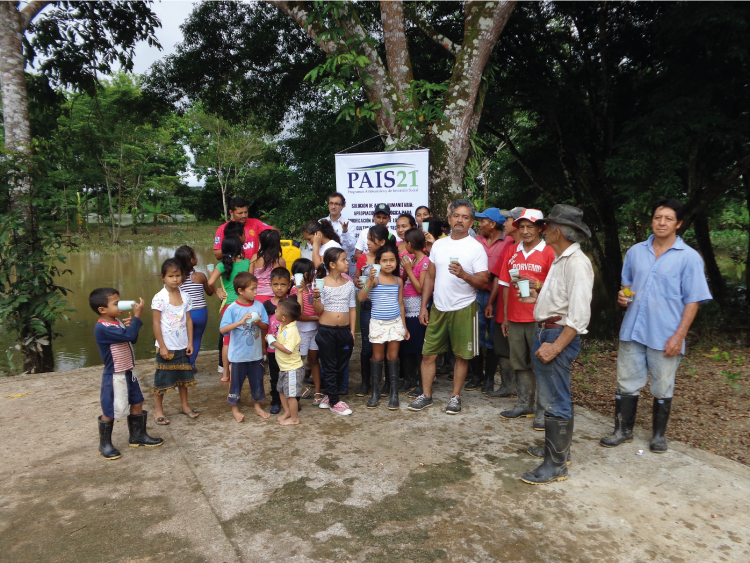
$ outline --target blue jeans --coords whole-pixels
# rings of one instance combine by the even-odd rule
[[[495,318],[487,319],[484,315],[484,310],[489,302],[490,291],[486,290],[477,290],[478,317],[479,339],[479,348],[485,347],[490,350],[494,349]]]
[[[536,375],[538,399],[541,406],[547,414],[559,418],[569,419],[573,417],[571,401],[570,380],[571,366],[581,349],[581,338],[577,335],[553,360],[545,364],[534,355],[543,343],[553,343],[562,332],[563,328],[549,329],[536,328],[532,352],[532,361]]]
[[[664,350],[656,350],[634,341],[620,341],[618,349],[617,372],[617,393],[627,395],[639,395],[640,391],[647,383],[649,371],[651,375],[650,391],[656,399],[664,399],[673,397],[676,372],[681,362],[682,354],[670,357],[664,357]]]
[[[195,367],[195,363],[198,353],[200,350],[202,337],[208,322],[208,307],[203,307],[203,308],[191,310],[191,317],[193,324],[193,352],[190,356],[190,361],[192,366]]]

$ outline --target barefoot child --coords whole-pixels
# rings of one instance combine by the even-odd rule
[[[140,319],[144,306],[142,298],[133,305],[134,318],[129,317],[123,321],[117,320],[122,314],[117,305],[120,300],[118,291],[112,288],[99,288],[92,291],[89,297],[89,304],[93,311],[100,316],[95,328],[95,337],[104,365],[100,398],[103,415],[99,416],[100,454],[107,460],[119,459],[122,454],[112,445],[111,436],[115,418],[127,418],[130,435],[129,446],[136,447],[143,445],[149,447],[160,446],[164,441],[160,438],[152,438],[146,432],[147,412],[143,411],[143,395],[134,367],[134,356],[132,344],[136,342],[142,323]]]
[[[274,294],[272,298],[262,303],[265,309],[268,317],[268,334],[277,337],[279,326],[281,324],[276,315],[279,300],[287,297],[291,285],[289,271],[284,267],[277,267],[272,270],[270,274],[270,286]],[[267,349],[271,389],[271,405],[270,414],[274,415],[280,412],[282,404],[277,389],[279,373],[279,366],[276,359],[275,348],[269,345]]]
[[[295,299],[280,299],[276,312],[277,319],[282,323],[279,329],[277,338],[269,334],[268,339],[269,345],[275,348],[279,369],[278,384],[277,388],[284,411],[278,419],[282,426],[299,424],[297,397],[301,394],[304,369],[300,353],[299,346],[301,341],[296,321],[301,316],[301,307]]]
[[[395,410],[399,409],[398,388],[399,367],[398,360],[400,342],[409,339],[409,333],[406,329],[403,299],[403,280],[397,277],[399,266],[397,250],[390,245],[385,245],[377,251],[375,260],[381,267],[379,274],[374,266],[365,284],[358,294],[360,302],[369,298],[372,302],[372,310],[369,331],[369,339],[372,344],[373,352],[371,367],[372,387],[372,395],[367,404],[367,408],[376,408],[380,401],[380,383],[383,372],[383,361],[387,356],[388,364],[389,398],[388,409]]]
[[[248,272],[240,272],[234,278],[232,286],[238,298],[225,311],[220,324],[220,332],[225,335],[231,333],[228,350],[228,359],[231,365],[231,377],[229,394],[227,401],[231,407],[234,418],[239,423],[244,420],[244,415],[239,410],[241,391],[245,378],[249,382],[255,414],[264,419],[270,418],[269,414],[263,411],[260,403],[266,400],[263,381],[263,334],[268,328],[268,316],[264,307],[256,298],[258,279]]]
[[[196,385],[192,365],[189,357],[193,350],[193,327],[190,312],[192,308],[192,301],[188,294],[180,289],[183,279],[180,263],[174,259],[168,259],[162,264],[161,277],[165,285],[163,289],[153,297],[151,306],[153,313],[153,328],[156,341],[156,370],[152,392],[155,396],[155,417],[157,425],[166,425],[171,422],[164,416],[163,405],[163,396],[178,387],[181,403],[181,413],[192,419],[198,417],[199,413],[189,407],[187,397],[187,388]]]

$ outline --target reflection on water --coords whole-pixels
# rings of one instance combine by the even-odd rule
[[[140,252],[114,253],[81,252],[69,254],[67,266],[73,273],[62,277],[59,284],[72,290],[67,299],[70,308],[77,310],[69,315],[70,320],[58,323],[54,329],[61,334],[53,343],[56,370],[60,371],[89,366],[100,365],[102,361],[93,337],[94,326],[98,317],[88,306],[88,295],[96,287],[112,287],[118,290],[122,299],[133,300],[143,297],[146,306],[142,318],[144,325],[140,332],[139,340],[134,346],[137,360],[152,358],[154,353],[154,342],[150,304],[154,295],[163,288],[159,273],[162,262],[173,255],[175,249],[166,247],[148,247]],[[589,337],[606,337],[612,336],[601,329],[605,326],[604,317],[611,311],[603,306],[606,295],[597,271]],[[201,345],[201,350],[215,350],[218,344],[219,300],[215,295],[207,299],[209,306],[208,324]],[[205,274],[205,264],[216,263],[211,248],[196,249],[199,261],[197,269]],[[14,344],[11,337],[0,332],[0,350],[5,350]],[[20,356],[17,352],[15,361],[20,362]]]
[[[99,316],[89,308],[88,295],[96,287],[112,287],[118,290],[122,299],[136,300],[140,297],[144,298],[145,308],[142,318],[144,325],[140,331],[139,340],[134,346],[137,360],[151,358],[154,354],[154,342],[150,304],[154,295],[164,287],[159,275],[162,262],[173,256],[175,248],[161,247],[148,247],[141,252],[109,253],[85,252],[69,254],[66,267],[74,272],[61,277],[59,284],[71,290],[67,298],[69,307],[77,311],[68,314],[70,320],[59,322],[55,327],[55,331],[62,334],[53,341],[56,370],[60,371],[101,364],[102,360],[93,337],[94,326]],[[218,342],[219,310],[219,300],[215,295],[207,299],[209,307],[208,323],[201,346],[202,350],[216,349]],[[195,249],[199,262],[196,269],[204,273],[206,263],[216,263],[211,249]],[[10,335],[0,334],[0,351],[13,345]],[[20,362],[20,354],[16,353],[16,360]]]

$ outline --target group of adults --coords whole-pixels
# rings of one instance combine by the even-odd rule
[[[592,235],[580,209],[569,205],[555,205],[546,218],[540,210],[520,207],[505,210],[490,207],[477,214],[471,201],[458,198],[447,207],[447,225],[430,235],[429,267],[422,288],[421,324],[426,325],[421,372],[421,393],[408,408],[415,412],[433,406],[432,390],[438,355],[454,356],[452,394],[445,411],[450,414],[461,412],[461,391],[480,389],[490,397],[517,397],[514,408],[500,412],[503,419],[534,418],[533,429],[545,432],[545,446],[528,448],[529,455],[544,459],[539,467],[522,475],[524,483],[543,484],[567,479],[574,419],[570,383],[571,366],[581,349],[581,336],[588,332],[595,270],[580,244]],[[668,451],[665,435],[670,413],[676,372],[685,349],[685,339],[700,304],[711,299],[701,257],[676,234],[682,225],[683,205],[676,199],[662,199],[654,205],[651,218],[652,236],[628,249],[622,272],[622,287],[617,301],[625,310],[619,337],[614,432],[600,441],[601,446],[612,447],[632,441],[639,396],[651,373],[650,390],[654,398],[650,452],[661,453]],[[352,262],[366,249],[366,228],[358,238],[340,214],[346,203],[343,195],[335,193],[328,197],[329,216],[325,218],[333,227]],[[257,247],[257,234],[270,226],[247,216],[247,206],[240,206],[235,198],[231,207],[233,220],[245,224],[246,248],[252,253]],[[389,226],[391,209],[382,203],[373,210],[373,223]],[[418,225],[432,217],[429,209],[422,207]],[[495,374],[500,368],[500,386],[495,390]],[[220,248],[221,233],[217,231],[216,248]],[[477,219],[479,234],[474,236],[473,228]]]

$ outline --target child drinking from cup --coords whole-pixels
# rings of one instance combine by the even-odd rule
[[[188,405],[188,393],[187,388],[195,385],[194,373],[189,357],[193,350],[193,328],[191,316],[192,301],[188,294],[179,289],[183,279],[180,263],[174,259],[168,259],[162,264],[161,277],[165,285],[163,289],[154,296],[151,306],[153,313],[153,328],[156,340],[156,368],[152,392],[155,396],[155,410],[154,414],[157,424],[166,425],[171,422],[164,416],[163,403],[164,395],[178,388],[180,397],[182,413],[192,419],[198,418],[199,413]]]
[[[406,328],[410,335],[409,339],[401,344],[400,352],[402,357],[404,376],[404,383],[400,391],[406,392],[415,391],[417,396],[421,395],[421,379],[418,375],[418,370],[421,365],[422,349],[425,337],[426,327],[420,323],[419,318],[421,303],[422,283],[429,267],[429,258],[424,251],[426,242],[424,232],[420,229],[416,228],[407,231],[404,235],[404,240],[401,246],[406,253],[400,258],[403,271],[402,277],[404,281],[403,298]]]
[[[329,408],[334,412],[341,415],[350,415],[352,411],[345,402],[339,400],[339,391],[342,387],[345,370],[351,357],[355,337],[356,307],[355,297],[356,289],[352,281],[342,276],[348,272],[349,266],[345,250],[339,248],[330,248],[325,252],[314,290],[314,310],[320,317],[320,325],[316,339],[320,354],[321,370],[327,393],[319,405],[323,409]],[[327,268],[328,275],[322,278]]]
[[[286,263],[282,256],[281,242],[279,232],[272,229],[261,231],[259,238],[260,246],[258,251],[251,259],[254,274],[258,280],[258,293],[255,299],[261,302],[265,302],[272,298],[275,294],[271,286],[271,279],[272,271],[276,268],[286,268]]]
[[[277,388],[284,411],[278,419],[279,423],[283,426],[299,424],[298,409],[298,397],[301,393],[304,374],[304,369],[299,347],[301,341],[296,322],[301,314],[302,308],[296,300],[290,298],[280,299],[276,312],[276,316],[281,323],[278,332],[278,336],[268,335],[268,344],[276,350],[279,372]]]
[[[300,351],[302,358],[306,357],[310,368],[314,387],[313,406],[319,406],[324,396],[321,392],[321,376],[318,347],[315,339],[319,328],[319,318],[313,306],[314,296],[313,288],[315,276],[315,269],[312,261],[304,258],[299,258],[292,264],[292,272],[295,278],[295,285],[292,289],[290,295],[296,298],[303,310],[297,321],[297,327],[300,334]],[[302,390],[301,398],[308,398],[310,394],[310,388]]]
[[[268,316],[268,335],[277,336],[279,327],[281,323],[276,314],[278,305],[281,299],[286,298],[289,292],[290,284],[290,276],[288,270],[284,267],[278,267],[271,270],[270,281],[271,287],[274,293],[273,297],[262,304]],[[276,359],[275,348],[269,345],[267,349],[267,353],[271,387],[271,405],[270,414],[274,415],[280,412],[282,404],[277,388],[279,373],[279,366]]]
[[[398,390],[399,365],[398,360],[400,342],[410,337],[406,329],[403,299],[403,280],[397,277],[399,265],[397,251],[390,245],[385,245],[377,251],[374,265],[364,286],[359,293],[360,302],[370,299],[372,303],[371,317],[369,331],[369,339],[372,344],[373,353],[371,365],[372,394],[366,408],[376,408],[380,402],[380,384],[383,373],[383,361],[387,356],[388,364],[389,398],[388,409],[393,410],[399,409]]]
[[[262,364],[264,337],[263,332],[268,329],[268,318],[265,308],[256,298],[258,282],[254,275],[247,272],[240,272],[234,277],[233,288],[237,295],[237,299],[225,311],[220,324],[220,333],[231,335],[228,348],[228,359],[231,365],[231,375],[230,388],[227,402],[231,407],[234,418],[239,424],[244,421],[244,415],[239,410],[243,382],[247,379],[250,386],[255,415],[267,420],[271,416],[263,410],[260,403],[266,400],[263,382],[264,369]]]

